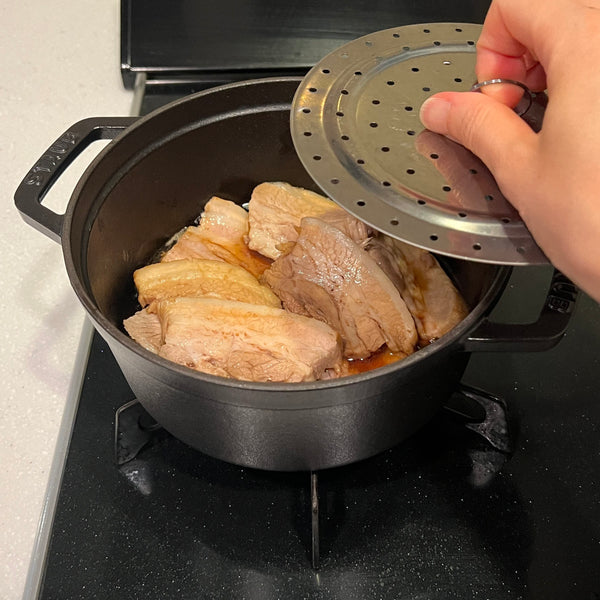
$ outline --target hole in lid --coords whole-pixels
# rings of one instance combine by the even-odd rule
[[[469,45],[475,45],[475,42],[472,40],[468,40],[467,43]]]
[[[411,70],[413,72],[419,72],[420,69],[417,67],[412,67]]]
[[[355,71],[355,73],[354,74],[358,76],[361,76],[362,74],[362,72],[360,71]]]
[[[463,212],[459,212],[458,215],[461,218],[466,218],[467,216],[467,214]]]
[[[433,234],[429,236],[429,239],[432,241],[436,241],[438,240],[438,236],[434,234]]]
[[[317,161],[321,160],[322,157],[319,155],[314,155],[313,158],[313,160]]]
[[[308,137],[312,136],[312,133],[309,131],[305,131],[303,134]]]
[[[413,130],[408,130],[406,135],[413,136],[417,133]]]
[[[388,181],[383,181],[382,184],[384,187],[390,187],[391,185],[392,184]]]
[[[457,32],[461,32],[463,31],[462,28],[455,28],[456,33]]]
[[[405,51],[411,50],[410,49],[410,47],[408,46],[403,46],[402,50],[403,49]]]
[[[454,78],[454,81],[458,83],[460,83],[464,80],[461,79],[463,78],[458,77]]]
[[[395,83],[393,80],[389,80],[386,82],[388,86],[392,86],[396,84]]]
[[[366,41],[365,44],[365,46],[370,47],[374,44],[370,41]]]
[[[404,110],[408,112],[413,111],[413,107],[411,106],[406,106],[405,105]]]
[[[447,60],[445,60],[442,62],[444,63],[442,64],[447,66],[452,64],[451,61]]]
[[[378,127],[378,123],[376,122],[372,122],[368,125],[370,125],[370,127],[374,128]]]
[[[333,178],[329,181],[333,184],[337,184],[341,181],[340,180],[336,178]]]
[[[360,200],[356,202],[357,205],[363,207],[361,206],[365,206],[365,201],[361,200]]]
[[[344,135],[341,136],[341,139],[345,141],[349,140],[350,139],[349,136],[344,134]]]
[[[397,33],[393,33],[393,37],[395,38],[399,38],[400,36],[401,35]]]
[[[323,68],[322,71],[323,74],[329,74],[330,72],[330,70],[326,68]]]
[[[313,93],[316,92],[317,92],[317,88],[313,87],[309,87],[311,88],[308,88],[308,91]]]
[[[435,153],[431,153],[430,156],[430,158],[434,159],[434,160],[439,158],[439,155]]]
[[[481,246],[479,243],[474,243],[476,244],[473,244],[472,248],[477,251],[481,250],[482,247]]]
[[[438,41],[434,41],[433,44],[433,45],[438,46],[442,45],[440,44],[442,43]]]
[[[486,194],[485,196],[485,200],[489,201],[493,201],[494,200],[494,196],[490,194]]]
[[[444,185],[442,188],[442,190],[446,192],[450,192],[451,191],[451,187],[447,185]]]
[[[409,174],[415,174],[415,170],[411,168],[410,168],[406,170],[406,173]]]
[[[390,148],[386,146],[385,146],[381,148],[381,151],[384,152],[389,152],[390,150]]]
[[[390,224],[394,226],[397,226],[399,223],[400,222],[396,219],[392,219],[391,221],[390,219]]]
[[[426,201],[422,199],[418,199],[417,202],[420,205],[426,205]]]
[[[345,114],[341,111],[337,111],[336,114],[336,116],[341,117],[345,116],[343,115]]]
[[[380,104],[380,100],[377,99],[373,99],[371,104],[378,105]]]
[[[423,32],[428,34],[429,32],[430,34],[430,30],[428,29],[423,29]]]
[[[506,224],[510,223],[511,222],[509,218],[508,217],[505,217],[501,218],[501,221]]]
[[[357,164],[363,165],[365,162],[364,160],[359,158],[359,159],[356,160]]]
[[[349,91],[348,93],[348,90],[344,89],[342,89],[340,93],[343,95],[348,95]]]
[[[426,92],[432,91],[431,90],[431,88],[427,86],[426,86],[421,89]]]
[[[312,111],[308,108],[303,108],[302,111],[303,113],[307,114],[311,112]]]

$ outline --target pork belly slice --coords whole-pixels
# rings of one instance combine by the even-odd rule
[[[381,236],[371,240],[367,246],[367,251],[383,269],[398,288],[416,322],[420,344],[425,345],[439,338],[450,330],[466,317],[469,311],[465,301],[448,276],[433,255],[427,251],[386,236]]]
[[[249,228],[248,212],[240,206],[230,201],[214,196],[206,204],[198,225],[188,227],[180,237],[176,243],[162,258],[162,262],[191,258],[200,258],[218,260],[241,266],[257,277],[271,264],[270,260],[251,250],[247,244]]]
[[[302,316],[292,314],[281,309],[245,303],[205,298],[179,298],[157,303],[157,311],[161,324],[164,344],[160,348],[159,354],[168,359],[206,373],[243,380],[265,382],[301,382],[330,377],[341,372],[342,352],[338,334],[324,323]]]
[[[215,260],[191,258],[148,265],[135,271],[133,276],[138,293],[139,304],[145,306],[154,302],[182,296],[197,297],[204,296],[271,306],[279,308],[280,302],[276,295],[266,286],[260,284],[256,278],[242,267]]]
[[[189,226],[182,231],[178,236],[177,242],[160,258],[161,262],[168,262],[192,258],[197,258],[223,261],[223,259],[216,255],[206,244],[203,238],[200,234],[198,226]]]
[[[337,228],[359,245],[363,245],[368,242],[373,232],[365,223],[359,220],[342,208],[336,205],[336,208],[328,211],[318,216],[318,218]]]
[[[157,354],[162,343],[161,325],[157,314],[150,312],[145,308],[124,320],[123,324],[125,329],[131,338],[144,348]]]
[[[276,259],[287,251],[289,243],[296,241],[301,221],[303,217],[318,217],[326,219],[357,241],[368,237],[367,226],[355,218],[329,199],[314,192],[282,182],[265,182],[254,188],[249,204],[249,247],[254,250],[272,259]]]
[[[410,354],[414,351],[417,340],[415,323],[398,290],[377,264],[364,249],[335,227],[319,219],[305,217],[301,223],[300,232],[296,243],[288,254],[277,259],[263,275],[263,279],[281,299],[284,307],[293,312],[313,317],[327,323],[340,334],[344,343],[344,355],[349,358],[365,358],[385,344],[392,351]]]

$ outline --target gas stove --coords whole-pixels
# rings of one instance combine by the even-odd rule
[[[137,402],[104,341],[86,323],[73,385],[47,493],[44,517],[26,587],[25,599],[118,598],[362,598],[398,599],[503,598],[600,599],[600,484],[600,404],[596,400],[600,337],[600,306],[581,294],[566,336],[555,349],[542,353],[485,353],[472,355],[461,387],[437,417],[409,440],[369,460],[316,473],[283,473],[254,470],[218,461],[186,446],[157,426]],[[450,7],[440,2],[344,3],[344,9],[326,9],[310,2],[299,8],[275,3],[220,2],[218,8],[190,2],[147,3],[143,11],[123,1],[123,71],[125,84],[135,87],[134,112],[142,115],[172,100],[221,83],[266,74],[301,74],[331,48],[362,34],[393,25],[439,20],[482,22],[488,2],[460,2]],[[490,319],[515,323],[536,320],[552,269],[517,267]],[[287,39],[295,32],[319,41],[312,46]],[[218,36],[223,13],[229,21],[221,26],[237,35]],[[261,43],[240,46],[244,34]],[[275,49],[279,50],[277,69],[272,65]]]

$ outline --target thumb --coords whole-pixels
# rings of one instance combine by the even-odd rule
[[[506,197],[510,199],[510,189],[519,185],[519,173],[526,174],[527,168],[532,165],[537,137],[534,131],[510,108],[485,94],[472,92],[443,92],[426,99],[420,110],[420,117],[424,126],[431,131],[445,135],[465,146],[481,159],[491,171]]]

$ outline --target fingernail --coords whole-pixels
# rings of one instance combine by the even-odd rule
[[[419,115],[424,126],[432,131],[443,134],[446,134],[448,130],[448,126],[447,124],[449,111],[451,106],[449,102],[443,99],[436,97],[430,97],[422,104]]]

